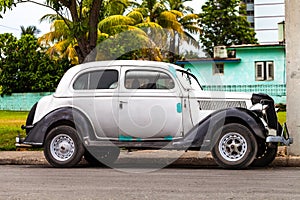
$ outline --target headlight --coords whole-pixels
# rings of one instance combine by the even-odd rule
[[[261,113],[259,116],[264,118],[267,123],[269,128],[274,129],[275,129],[276,131],[278,122],[277,121],[277,115],[275,110],[274,101],[271,97],[265,94],[253,94],[251,100],[254,108],[258,108],[259,107],[255,105],[257,104],[261,104],[261,111],[250,109],[254,111],[253,112],[257,113]]]

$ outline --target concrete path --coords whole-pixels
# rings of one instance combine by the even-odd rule
[[[172,151],[160,150],[154,151],[146,150],[144,151],[134,151],[132,152],[122,151],[118,160],[117,159],[117,164],[136,163],[136,164],[159,163],[169,163],[173,166],[179,165],[184,166],[217,166],[214,160],[209,152],[187,151],[189,152],[177,151]],[[0,151],[0,164],[5,165],[48,165],[46,160],[42,151]],[[271,166],[286,167],[300,167],[300,157],[290,156],[286,156],[286,148],[282,147],[284,148],[279,148],[278,154],[275,160],[271,164]]]

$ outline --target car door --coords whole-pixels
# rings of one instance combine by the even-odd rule
[[[183,132],[182,123],[182,96],[177,83],[168,70],[157,68],[143,66],[139,68],[135,67],[123,66],[121,70],[122,77],[119,95],[119,140],[130,140],[171,140],[175,138],[182,137]]]
[[[90,120],[95,131],[95,137],[98,139],[114,139],[118,138],[118,102],[119,80],[119,70],[120,70],[118,66],[109,66],[105,67],[100,67],[96,69],[89,69],[84,71],[76,77],[73,86],[74,92],[73,105],[77,108],[81,110]]]

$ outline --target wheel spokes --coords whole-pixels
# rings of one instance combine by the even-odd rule
[[[245,140],[240,134],[236,133],[228,133],[224,136],[223,136],[220,142],[219,146],[220,152],[223,157],[224,158],[229,161],[235,161],[241,159],[244,155],[246,151],[247,147],[246,141]]]

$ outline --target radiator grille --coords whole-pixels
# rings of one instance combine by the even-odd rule
[[[228,108],[235,107],[239,107],[246,108],[246,104],[245,101],[198,101],[200,109],[203,110],[216,110]]]

